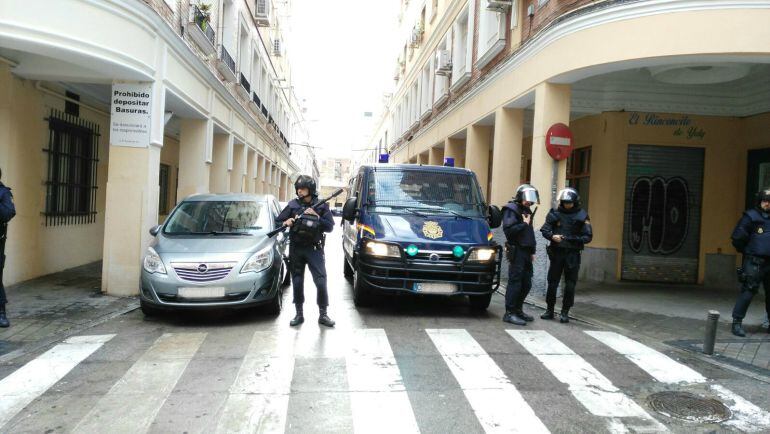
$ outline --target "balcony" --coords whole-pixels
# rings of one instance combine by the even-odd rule
[[[241,71],[239,74],[240,79],[238,85],[236,85],[236,90],[239,95],[244,99],[249,100],[251,99],[251,87],[249,82]]]
[[[186,27],[187,31],[192,39],[205,55],[211,55],[216,53],[216,49],[215,44],[216,38],[214,30],[210,24],[208,15],[203,13],[196,5],[191,5],[189,21]]]
[[[237,81],[236,72],[236,65],[235,61],[231,56],[224,46],[222,45],[220,49],[219,57],[216,64],[217,69],[220,73],[224,77],[225,81],[233,83]]]
[[[261,106],[261,101],[259,97],[256,92],[252,92],[252,97],[249,106],[253,109],[255,113],[259,113]]]
[[[266,120],[270,115],[269,114],[268,108],[267,110],[266,106],[262,105],[261,113]]]

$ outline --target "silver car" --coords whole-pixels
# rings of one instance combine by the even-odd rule
[[[225,194],[221,195],[196,195],[187,198],[177,205],[163,225],[154,228],[149,232],[156,237],[143,258],[140,296],[141,308],[145,315],[152,315],[167,309],[266,306],[276,315],[281,310],[282,288],[288,280],[288,268],[283,256],[286,237],[281,233],[270,239],[265,234],[275,228],[275,218],[280,211],[278,201],[271,195],[261,196],[246,194]]]

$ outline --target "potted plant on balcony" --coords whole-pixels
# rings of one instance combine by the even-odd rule
[[[198,10],[202,16],[197,17],[199,21],[198,23],[202,30],[205,32],[207,28],[210,21],[212,6],[210,3],[200,2],[197,5]]]

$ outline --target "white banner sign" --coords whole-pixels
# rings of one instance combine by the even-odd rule
[[[150,137],[152,102],[152,83],[114,83],[112,87],[111,104],[111,126],[110,145],[132,147],[149,147]]]

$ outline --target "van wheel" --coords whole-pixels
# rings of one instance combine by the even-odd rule
[[[469,296],[469,300],[470,304],[472,310],[481,312],[486,310],[490,304],[492,296],[491,292],[490,294]]]
[[[345,257],[343,257],[343,269],[344,276],[348,281],[352,283],[353,281],[354,271]]]
[[[145,317],[153,317],[157,316],[161,314],[161,310],[151,305],[143,300],[140,300],[140,308],[142,312]]]
[[[279,286],[276,290],[275,296],[273,298],[267,306],[267,312],[271,315],[279,315],[282,309],[282,292]]]
[[[353,275],[353,299],[355,307],[363,307],[368,306],[371,302],[371,295],[369,289],[360,277],[360,272],[355,271]]]

